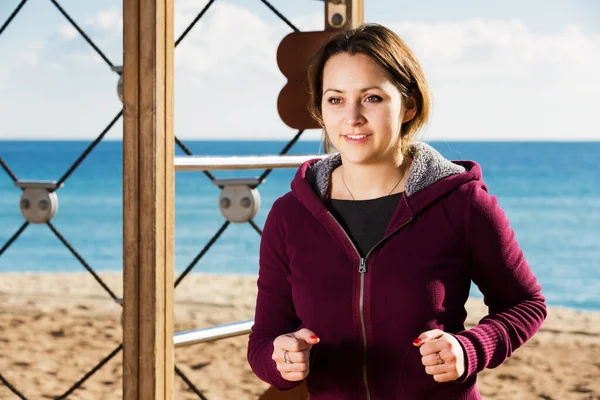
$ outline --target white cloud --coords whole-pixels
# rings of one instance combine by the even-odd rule
[[[59,33],[60,37],[66,40],[70,40],[77,37],[79,34],[77,30],[71,25],[65,25],[67,24],[59,26]]]
[[[535,34],[520,20],[479,20],[445,23],[395,22],[389,25],[409,44],[423,65],[433,93],[434,115],[425,138],[446,140],[457,139],[600,139],[600,99],[597,95],[600,87],[600,37],[586,34],[573,24],[554,34]],[[214,4],[176,50],[175,125],[177,135],[182,138],[291,138],[295,132],[280,121],[276,109],[277,97],[285,81],[276,64],[276,48],[290,29],[279,20],[266,21],[254,8],[245,8],[222,1]],[[74,86],[74,90],[52,94],[61,100],[49,102],[40,96],[40,88],[32,85],[17,87],[11,82],[25,82],[24,73],[35,74],[42,64],[52,65],[52,51],[43,52],[43,44],[37,47],[31,44],[15,59],[26,60],[30,67],[25,72],[11,67],[5,73],[16,78],[0,82],[6,91],[20,91],[19,101],[8,101],[9,96],[0,97],[0,107],[11,110],[3,124],[12,137],[39,136],[42,131],[58,136],[94,137],[113,115],[118,104],[115,93],[116,77],[108,72],[100,59],[88,48],[67,49],[72,63],[68,67],[89,74],[75,84],[65,71],[47,75],[48,79],[70,79],[52,86],[57,88]],[[107,54],[121,54],[121,10],[112,7],[85,20],[95,40]],[[175,31],[177,38],[205,5],[193,0],[180,0],[176,2]],[[322,29],[323,20],[320,14],[289,17],[303,30]],[[33,109],[43,109],[47,118],[25,118]],[[67,26],[59,26],[60,37],[68,39],[72,33]],[[71,117],[66,121],[53,115],[63,115],[67,105]],[[120,137],[118,127],[108,137]],[[79,86],[85,86],[85,93],[76,92]]]
[[[402,23],[395,26],[395,31],[409,43],[424,65],[434,69],[436,75],[448,79],[499,79],[508,78],[518,79],[534,77],[550,68],[552,71],[576,68],[598,66],[600,61],[600,37],[586,36],[576,26],[570,25],[566,26],[563,31],[553,35],[532,34],[523,23],[517,20],[498,21],[472,20],[452,23]]]
[[[200,78],[208,72],[216,73],[220,76],[237,75],[244,72],[247,68],[256,67],[275,75],[279,74],[275,56],[277,47],[282,37],[289,32],[289,28],[282,24],[269,25],[249,9],[225,3],[216,3],[205,15],[203,20],[195,26],[177,49],[176,56],[176,63],[181,70]],[[198,11],[189,9],[191,5],[189,1],[177,8],[175,20],[177,21],[176,32],[182,32],[189,22],[191,16],[195,16]]]
[[[23,50],[16,59],[17,65],[37,66],[39,62],[43,52],[46,46],[46,40],[33,40],[26,44]]]
[[[560,32],[550,35],[534,34],[519,20],[502,21],[471,20],[451,23],[399,23],[392,27],[413,49],[422,63],[434,95],[434,117],[426,138],[497,139],[518,140],[522,138],[533,139],[600,139],[600,117],[592,110],[600,107],[600,101],[596,94],[600,87],[600,76],[596,73],[600,68],[600,36],[586,35],[575,25],[568,25]]]
[[[122,31],[122,9],[115,7],[105,10],[101,11],[93,17],[87,18],[85,22],[86,26],[92,27],[99,31],[111,32],[118,31]]]

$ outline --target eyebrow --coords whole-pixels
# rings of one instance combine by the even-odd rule
[[[381,91],[386,92],[384,89],[379,86],[375,85],[374,86],[370,86],[362,89],[359,91],[364,92],[365,92],[372,89],[377,89]],[[331,91],[339,93],[344,93],[341,90],[332,88],[327,88],[323,93],[323,95],[329,91]]]

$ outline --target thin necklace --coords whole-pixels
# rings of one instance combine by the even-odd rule
[[[356,200],[352,193],[348,187],[344,179],[343,168],[341,172],[341,177],[343,184],[350,195],[352,199],[352,200]],[[393,191],[394,191],[402,180],[404,176],[404,172],[403,172],[400,179],[398,181],[387,195],[387,196],[391,195]]]

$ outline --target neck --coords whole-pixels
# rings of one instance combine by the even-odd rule
[[[371,164],[355,164],[342,159],[343,166],[340,169],[340,179],[342,182],[342,187],[348,192],[348,196],[357,200],[364,200],[377,198],[400,192],[404,190],[404,183],[407,177],[408,168],[410,165],[410,159],[400,156],[390,161]]]

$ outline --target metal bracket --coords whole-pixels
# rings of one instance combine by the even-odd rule
[[[219,198],[219,207],[222,214],[228,221],[235,223],[243,223],[252,220],[260,209],[261,201],[260,195],[256,186],[262,182],[258,179],[217,179],[212,182],[222,188]]]
[[[58,210],[58,198],[56,192],[57,189],[63,186],[62,184],[58,185],[56,181],[17,181],[14,186],[24,189],[20,199],[20,210],[25,219],[32,224],[39,224],[46,223],[51,220]]]
[[[123,73],[122,75],[123,70],[123,66],[115,66],[111,68],[112,70],[113,71],[119,74],[119,78],[117,86],[117,93],[121,102],[123,103]]]

